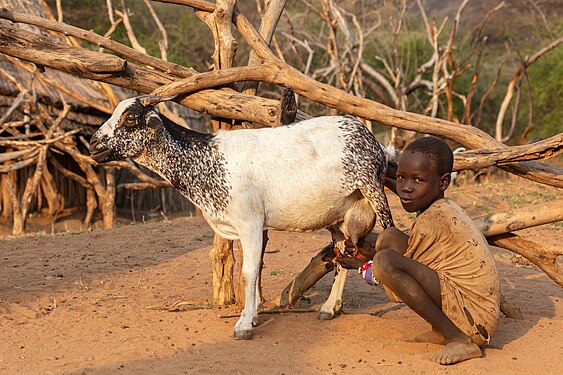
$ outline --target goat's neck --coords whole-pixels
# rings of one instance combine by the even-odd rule
[[[225,159],[219,152],[213,140],[213,135],[201,134],[193,132],[184,132],[182,137],[170,133],[165,128],[159,138],[151,143],[146,154],[138,158],[138,162],[157,173],[169,182],[194,204],[209,214],[214,215],[223,210],[227,205],[229,192],[226,182]]]

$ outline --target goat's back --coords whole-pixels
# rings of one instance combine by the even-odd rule
[[[361,178],[360,173],[372,174],[371,179],[376,178],[375,173],[361,170],[362,164],[373,164],[377,158],[384,172],[386,161],[382,149],[362,123],[352,118],[339,116],[325,116],[286,126],[253,130],[242,130],[218,133],[215,140],[219,151],[223,154],[229,179],[233,198],[232,205],[242,204],[239,199],[256,199],[263,207],[256,208],[265,212],[265,227],[286,230],[311,230],[329,226],[341,220],[348,209],[359,199],[364,199],[357,189]]]

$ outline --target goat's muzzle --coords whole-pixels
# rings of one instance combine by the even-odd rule
[[[90,148],[89,146],[90,157],[94,160],[99,163],[102,163],[110,161],[109,158],[110,153],[111,155],[111,150],[107,149],[103,149],[99,148],[99,143],[95,136],[93,136],[90,141]]]

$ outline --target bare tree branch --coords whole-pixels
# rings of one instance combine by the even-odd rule
[[[159,42],[160,51],[161,53],[161,60],[168,61],[167,57],[168,43],[168,39],[166,30],[160,20],[158,16],[154,10],[151,4],[148,0],[144,0],[144,1],[152,16],[154,21],[162,36],[162,38]]]
[[[552,42],[548,45],[538,51],[524,62],[517,70],[514,75],[507,88],[505,96],[500,106],[495,126],[495,139],[499,140],[503,140],[503,124],[506,111],[513,96],[515,88],[523,73],[527,68],[545,54],[558,46],[559,44],[563,43],[563,36],[562,36]]]
[[[121,0],[122,11],[114,10],[123,20],[123,24],[126,30],[128,38],[133,48],[134,49],[146,55],[146,50],[138,41],[135,34],[129,18],[129,12],[125,4],[124,0]]]
[[[563,152],[563,133],[559,134],[544,140],[528,145],[515,146],[507,148],[486,149],[482,149],[462,152],[455,155],[454,162],[454,170],[478,169],[493,166],[499,166],[521,161],[552,158]]]
[[[266,10],[261,19],[261,23],[258,31],[266,43],[270,45],[276,28],[286,4],[287,0],[272,0],[268,2]],[[258,82],[245,82],[242,91],[246,94],[255,95],[258,87]],[[257,56],[253,50],[251,50],[247,66],[258,66],[261,61]]]
[[[233,18],[240,33],[261,58],[265,60],[264,69],[253,69],[257,74],[263,76],[266,69],[270,72],[270,77],[253,77],[249,72],[246,76],[247,80],[259,78],[281,86],[291,85],[296,93],[349,114],[378,122],[382,124],[444,137],[462,144],[469,148],[496,148],[504,146],[487,134],[473,127],[463,126],[439,119],[432,119],[422,115],[394,110],[378,103],[348,94],[331,86],[317,82],[277,59],[266,46],[263,40],[249,22],[235,11]],[[150,92],[161,85],[169,83],[174,80],[165,74],[147,70],[142,67],[120,63],[119,58],[67,46],[63,47],[36,35],[0,22],[0,48],[3,52],[48,66],[68,71],[73,65],[59,63],[61,53],[69,58],[78,69],[70,69],[72,73],[107,82],[117,82],[122,86],[136,89],[141,92]],[[277,111],[277,102],[230,92],[222,96],[220,90],[198,91],[199,92],[178,99],[184,104],[199,111],[232,118],[269,124],[274,124]],[[501,168],[530,179],[556,186],[563,186],[563,175],[559,168],[534,162],[525,162]],[[190,89],[205,87],[214,84],[204,78],[210,73],[203,73],[183,81]],[[219,75],[212,78],[222,81],[221,75],[229,76],[233,83],[242,80],[230,69],[220,72],[212,72]],[[48,58],[57,49],[58,59]],[[76,60],[76,54],[89,57]],[[266,109],[272,101],[271,112]],[[26,47],[22,48],[21,43],[25,40]],[[99,58],[104,59],[101,67]]]

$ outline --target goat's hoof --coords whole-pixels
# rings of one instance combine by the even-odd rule
[[[235,331],[233,334],[234,338],[237,340],[250,340],[252,336],[252,330],[246,330],[242,331],[238,331],[240,332]]]
[[[318,320],[332,320],[335,316],[336,318],[336,314],[328,312],[321,311],[318,315]]]

